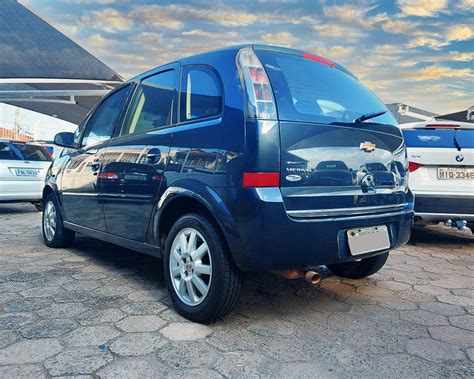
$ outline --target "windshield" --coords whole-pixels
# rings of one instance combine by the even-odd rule
[[[356,79],[336,68],[298,56],[270,51],[257,51],[258,56],[264,65],[270,79],[277,103],[279,119],[291,121],[306,121],[322,123],[340,122],[345,123],[355,122],[357,118],[370,113],[387,110],[384,104],[371,92],[360,84]],[[396,121],[388,110],[385,114],[372,118],[366,122],[396,125]]]
[[[44,147],[39,145],[34,145],[16,142],[0,142],[0,160],[17,160],[40,161],[52,161],[52,157],[48,150]]]

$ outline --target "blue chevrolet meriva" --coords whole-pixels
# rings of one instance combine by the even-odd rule
[[[238,301],[242,285],[242,271],[272,271],[289,278],[302,277],[314,284],[321,278],[311,267],[324,264],[336,275],[360,279],[376,272],[386,263],[388,251],[408,242],[413,217],[413,197],[407,185],[407,164],[404,140],[395,120],[380,100],[360,84],[353,74],[338,64],[316,55],[278,47],[248,45],[228,48],[182,59],[139,75],[112,91],[91,111],[75,133],[58,133],[54,142],[69,149],[50,168],[44,188],[43,234],[46,245],[53,247],[68,246],[78,232],[164,259],[165,281],[176,310],[190,320],[207,323],[222,317],[231,311]]]

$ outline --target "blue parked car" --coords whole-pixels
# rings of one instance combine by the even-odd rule
[[[229,313],[239,301],[244,271],[273,271],[289,278],[303,277],[314,284],[321,278],[317,272],[307,270],[318,265],[326,265],[334,274],[351,278],[363,278],[376,272],[384,265],[390,250],[408,242],[413,218],[413,197],[407,186],[407,176],[398,172],[408,166],[404,140],[395,120],[381,101],[359,83],[352,73],[336,63],[312,54],[277,47],[250,45],[229,48],[190,57],[157,68],[133,78],[110,93],[93,109],[75,133],[58,133],[54,143],[69,149],[68,153],[56,160],[49,170],[43,194],[44,203],[43,228],[44,242],[51,247],[69,246],[78,232],[164,259],[165,281],[176,310],[187,318],[199,322],[211,322]],[[394,180],[379,183],[380,167]]]

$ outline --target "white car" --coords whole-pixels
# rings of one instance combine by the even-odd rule
[[[32,202],[39,209],[41,209],[42,190],[44,186],[44,179],[47,171],[50,166],[53,159],[49,150],[45,147],[38,144],[10,140],[4,139],[0,139],[0,202]]]
[[[420,122],[401,125],[406,141],[409,164],[409,179],[410,187],[415,195],[415,222],[422,223],[442,222],[462,229],[467,224],[472,229],[474,221],[474,124],[448,121],[435,121],[433,122]]]

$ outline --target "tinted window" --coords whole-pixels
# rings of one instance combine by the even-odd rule
[[[363,114],[387,109],[385,105],[372,93],[360,84],[356,79],[336,68],[298,56],[266,51],[256,51],[259,57],[267,70],[277,102],[279,118],[283,120],[302,121],[309,121],[325,123],[336,122],[352,122]],[[395,120],[388,110],[384,115],[372,119],[366,122],[374,122],[390,124],[396,124]]]
[[[43,146],[27,144],[23,143],[4,142],[0,142],[0,160],[17,160],[40,161],[52,161],[52,157],[48,150]]]
[[[124,105],[130,86],[126,86],[112,94],[103,101],[94,112],[86,125],[86,129],[84,132],[81,146],[91,146],[110,139],[117,121],[118,120]]]
[[[183,68],[182,75],[180,111],[180,122],[201,118],[214,116],[220,113],[222,99],[220,82],[215,72],[211,68],[202,66],[187,66]]]
[[[173,115],[173,102],[175,90],[176,75],[174,70],[163,72],[143,80],[134,97],[131,109],[121,135],[143,132],[152,129],[169,125],[175,122]]]

